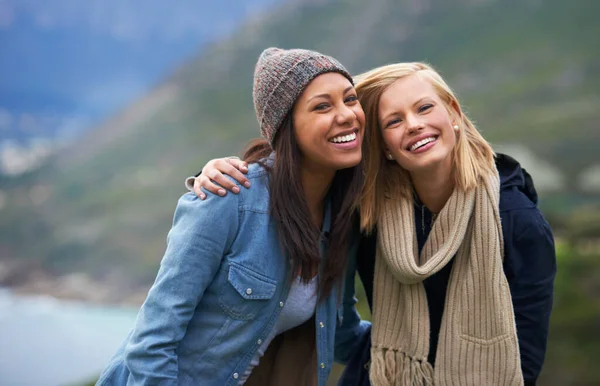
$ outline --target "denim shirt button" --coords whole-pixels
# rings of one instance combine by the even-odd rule
[[[251,295],[252,294],[252,290],[253,289],[249,288],[247,289],[246,290],[246,294]]]
[[[323,370],[325,367],[325,363],[322,362],[320,365],[320,366]]]
[[[262,339],[258,339],[257,342],[258,345],[262,344]]]
[[[323,322],[319,322],[319,324],[320,328],[324,328],[324,326],[325,326]]]
[[[279,304],[280,307],[283,307],[284,306],[284,302],[282,301],[280,301]]]
[[[233,378],[236,379],[240,378],[239,377],[239,375],[237,372],[233,374]]]

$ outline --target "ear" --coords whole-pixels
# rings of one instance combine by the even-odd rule
[[[458,122],[462,122],[463,114],[461,109],[460,106],[456,100],[451,100],[449,106],[448,105],[450,114],[455,118],[452,120],[456,120]]]

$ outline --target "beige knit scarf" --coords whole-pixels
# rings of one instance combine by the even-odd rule
[[[513,308],[509,288],[502,266],[503,244],[499,210],[499,178],[496,172],[480,184],[475,190],[464,192],[456,189],[438,216],[419,257],[415,229],[413,201],[406,199],[389,199],[385,204],[384,213],[378,224],[377,254],[374,284],[373,319],[370,379],[373,386],[388,385],[462,385],[523,385]],[[443,268],[456,255],[450,276],[436,355],[435,369],[427,361],[430,331],[428,307],[423,281]]]

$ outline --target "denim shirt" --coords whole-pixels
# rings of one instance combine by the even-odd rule
[[[270,333],[285,302],[290,286],[289,273],[290,267],[287,257],[282,253],[274,222],[269,213],[268,173],[261,165],[251,164],[247,176],[253,185],[251,189],[241,188],[239,195],[229,194],[224,197],[209,195],[202,201],[190,192],[181,197],[176,208],[173,225],[168,235],[167,246],[156,280],[138,314],[135,326],[100,377],[96,385],[237,385],[262,342]],[[347,361],[358,336],[369,323],[361,322],[354,306],[355,247],[353,247],[344,282],[344,295],[339,305],[337,289],[317,304],[315,316],[318,386],[325,385],[334,360]],[[331,214],[329,204],[324,213],[323,232],[329,231]],[[321,253],[327,247],[323,243]]]

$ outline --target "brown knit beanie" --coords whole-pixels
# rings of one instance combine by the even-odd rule
[[[260,126],[261,134],[272,144],[282,121],[292,108],[296,100],[311,81],[320,74],[331,72],[336,72],[342,74],[353,84],[352,78],[343,65],[333,58],[314,51],[299,49],[286,50],[277,48],[268,48],[261,53],[255,68],[253,90],[253,98],[256,115]]]

